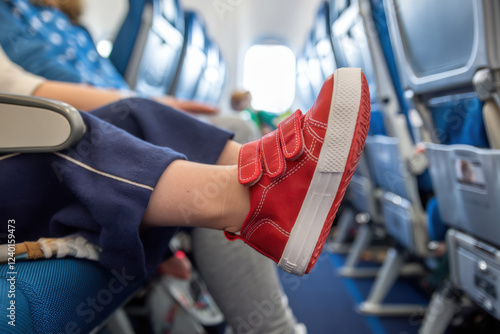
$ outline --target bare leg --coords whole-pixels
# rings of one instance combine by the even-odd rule
[[[161,176],[152,194],[143,219],[144,226],[181,226],[202,227],[233,232],[239,231],[250,207],[249,189],[240,184],[237,177],[238,170],[236,165],[228,166],[217,166],[200,164],[181,160],[177,160],[172,163]]]
[[[238,163],[238,157],[241,146],[240,144],[234,141],[230,140],[229,140],[223,150],[219,158],[216,163],[218,165],[237,165]]]

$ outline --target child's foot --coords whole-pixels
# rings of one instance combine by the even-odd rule
[[[334,218],[363,150],[370,120],[370,101],[368,85],[361,70],[345,68],[338,70],[327,79],[313,107],[304,115],[299,111],[282,122],[277,129],[259,140],[241,146],[239,160],[239,182],[250,187],[250,210],[244,222],[239,235],[225,232],[229,240],[241,239],[258,251],[277,262],[282,269],[290,273],[301,275],[310,271],[321,252]]]

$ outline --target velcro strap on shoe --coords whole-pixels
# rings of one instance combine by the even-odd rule
[[[285,159],[282,151],[280,145],[280,140],[278,131],[274,131],[264,136],[260,141],[261,143],[261,154],[263,158],[263,163],[265,170],[269,176],[273,178],[280,176],[284,173],[285,169]]]
[[[257,182],[260,178],[262,174],[262,168],[260,156],[260,148],[259,141],[253,141],[242,146],[240,150],[238,166],[238,178],[240,183],[246,185],[252,185]]]
[[[302,154],[303,150],[303,138],[301,128],[301,120],[302,114],[300,110],[296,110],[294,114],[290,116],[278,125],[278,131],[280,135],[283,151],[283,153],[286,159],[293,160],[297,158]]]

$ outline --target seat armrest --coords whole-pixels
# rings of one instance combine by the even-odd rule
[[[79,141],[85,132],[85,125],[79,112],[73,107],[65,103],[53,100],[43,98],[0,93],[0,153],[25,152],[52,152],[64,149]]]

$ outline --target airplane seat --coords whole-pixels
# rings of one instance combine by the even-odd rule
[[[15,262],[8,260],[8,243],[0,246],[2,250],[0,269],[0,287],[6,292],[0,296],[0,306],[8,312],[6,320],[0,323],[0,332],[5,333],[17,332],[28,333],[50,333],[89,332],[103,325],[106,319],[114,318],[123,312],[120,308],[137,289],[142,282],[131,280],[121,272],[106,269],[94,261],[77,258],[26,260],[26,254],[15,254]],[[66,104],[46,99],[1,93],[0,98],[0,155],[22,152],[30,153],[59,151],[77,143],[85,132],[85,126],[78,111]],[[119,320],[113,329],[115,333],[125,333],[130,324],[126,321]],[[8,323],[14,319],[15,327]],[[11,290],[15,295],[9,295]],[[15,307],[11,307],[13,300]]]
[[[355,268],[362,253],[370,244],[375,230],[379,230],[382,223],[381,196],[376,179],[376,167],[373,163],[373,159],[378,155],[372,146],[373,138],[386,135],[385,116],[381,108],[376,86],[373,65],[369,55],[361,51],[367,47],[361,20],[357,15],[357,4],[340,8],[336,1],[329,4],[336,7],[336,13],[341,12],[340,16],[332,22],[331,37],[333,48],[339,67],[360,67],[365,74],[370,88],[372,106],[370,128],[364,152],[357,170],[353,176],[349,188],[348,198],[351,204],[359,213],[356,217],[356,222],[361,223],[355,240],[351,248],[345,265],[340,271],[341,275],[351,277],[368,277],[377,275],[378,268]],[[339,242],[337,236],[333,245]],[[365,224],[370,221],[374,224]],[[344,227],[341,231],[347,230]]]
[[[121,75],[126,79],[126,73],[129,62],[135,49],[141,49],[145,45],[142,43],[138,43],[136,48],[137,40],[141,31],[145,33],[149,27],[151,20],[151,9],[152,0],[129,0],[129,10],[113,43],[113,48],[110,54],[109,58]],[[148,9],[146,9],[146,5],[149,5]]]
[[[499,213],[497,207],[500,190],[498,179],[498,151],[489,149],[489,141],[483,120],[484,106],[482,101],[497,104],[498,88],[493,79],[499,73],[500,65],[498,26],[500,15],[500,4],[496,1],[455,0],[410,2],[403,0],[384,0],[385,8],[402,83],[406,91],[408,104],[417,110],[434,143],[426,145],[426,155],[441,217],[449,228],[446,237],[450,263],[450,278],[455,287],[462,290],[474,301],[499,319],[496,291],[500,288],[494,267],[499,265],[500,261],[494,255],[498,250],[499,244],[495,237],[499,232],[497,224]],[[444,329],[454,315],[448,311],[444,317],[435,317],[436,308],[427,312],[421,333],[436,333],[435,328]],[[440,290],[430,303],[435,307],[456,307],[456,305],[436,305],[435,301],[440,299]],[[424,16],[426,24],[419,24]]]
[[[372,136],[379,135],[383,136],[387,136],[387,132],[386,130],[383,112],[381,112],[379,107],[378,107],[371,111],[371,116],[369,128],[368,135]]]
[[[446,234],[447,249],[450,266],[450,280],[453,288],[463,292],[478,305],[500,320],[500,304],[497,298],[500,285],[498,279],[500,272],[500,249],[498,219],[500,212],[498,205],[500,198],[500,179],[497,174],[500,167],[500,150],[482,149],[466,145],[453,145],[429,144],[426,150],[430,163],[431,176],[436,185],[436,201],[439,207],[442,219],[449,228]],[[444,289],[436,292],[432,298],[433,309],[426,314],[421,329],[422,334],[443,333],[453,317],[456,309],[461,306],[458,300],[452,303],[443,301],[443,296],[447,293]],[[439,317],[435,317],[436,310],[448,310]]]
[[[207,64],[207,59],[206,48],[207,38],[205,26],[200,16],[191,10],[185,13],[184,43],[182,48],[181,61],[176,72],[174,82],[170,90],[169,94],[182,99],[194,99],[198,84]]]
[[[399,102],[400,108],[399,112],[405,115],[408,128],[411,128],[408,115],[408,106],[404,96],[403,87],[398,72],[396,61],[392,47],[387,21],[384,8],[383,0],[370,0],[371,10],[371,14],[374,28],[377,34],[379,42],[381,46],[381,50],[385,59],[385,64],[389,73],[391,82],[393,83],[393,87],[396,94],[397,101]],[[428,170],[425,170],[423,173],[416,175],[417,181],[418,189],[426,193],[432,193],[433,189]],[[415,140],[413,132],[410,132],[410,136]]]
[[[387,68],[393,83],[394,90],[401,109],[399,112],[406,115],[407,128],[411,128],[408,115],[409,109],[405,100],[404,94],[398,72],[390,38],[389,31],[385,14],[383,0],[370,0],[374,28],[376,29]],[[425,207],[427,219],[427,229],[429,233],[429,240],[438,241],[444,240],[442,232],[446,228],[441,219],[436,206],[432,204],[433,199],[425,200],[433,194],[433,186],[428,169],[426,169],[419,174],[415,175],[418,189],[423,206]],[[411,138],[415,140],[414,134],[410,132]],[[435,233],[433,231],[440,231]]]
[[[184,39],[184,15],[178,0],[167,0],[163,1],[155,0],[152,3],[152,17],[151,24],[140,44],[142,44],[138,52],[137,59],[131,59],[127,74],[127,78],[132,86],[138,93],[150,96],[165,95],[172,86],[176,72],[181,60],[181,56]]]
[[[15,312],[17,313],[15,316],[15,321],[11,324],[15,324],[15,328],[21,333],[34,333],[33,321],[30,315],[30,305],[28,297],[22,290],[16,292],[15,297]],[[0,305],[6,308],[10,314],[9,306],[10,308],[10,301],[8,297],[8,293],[1,295],[0,298]],[[4,291],[9,291],[10,287],[10,282],[6,280],[9,277],[0,274],[0,277],[2,277],[2,281],[0,283],[0,288],[4,289]],[[8,323],[13,320],[8,319],[1,324],[0,325],[0,330],[4,333],[6,333],[14,327]],[[1,266],[0,264],[0,271],[2,271],[3,267],[7,268],[7,265]]]
[[[218,61],[217,63],[218,65],[216,69],[217,73],[217,79],[214,84],[211,92],[206,98],[205,102],[215,106],[219,104],[226,82],[227,78],[227,65],[224,59],[221,51],[219,47],[216,48],[217,51]]]
[[[409,121],[404,112],[405,108],[404,101],[397,93],[398,80],[394,80],[390,68],[397,68],[390,58],[385,56],[376,26],[384,21],[373,17],[372,6],[369,0],[358,0],[350,4],[333,24],[332,32],[335,51],[340,65],[362,67],[368,80],[372,97],[372,107],[380,106],[386,128],[386,136],[380,135],[369,136],[366,141],[367,157],[372,168],[374,186],[380,195],[381,214],[385,231],[397,242],[397,246],[390,249],[373,286],[368,299],[359,306],[359,311],[366,314],[400,316],[411,314],[421,314],[426,306],[407,304],[390,305],[381,303],[400,274],[409,275],[422,274],[423,270],[419,263],[404,264],[410,256],[415,256],[427,263],[431,254],[428,248],[429,237],[426,214],[424,209],[425,199],[420,194],[426,194],[430,187],[423,187],[418,180],[425,171],[420,160],[415,160],[413,150],[413,138],[408,125]],[[394,76],[398,79],[396,70]]]
[[[466,92],[457,94],[433,97],[429,99],[425,102],[425,106],[431,116],[438,142],[446,145],[461,144],[486,148],[490,147],[488,138],[482,113],[484,103],[478,99],[474,92]]]
[[[197,101],[204,102],[209,102],[212,96],[218,94],[217,89],[217,84],[220,80],[219,75],[221,75],[219,72],[220,65],[219,62],[221,60],[220,55],[220,51],[217,45],[211,40],[207,39],[205,47],[206,47],[205,52],[207,56],[207,63],[199,82],[193,99]],[[219,99],[215,97],[217,100]]]
[[[16,262],[15,295],[15,328],[18,333],[61,333],[78,332],[87,333],[106,325],[105,323],[124,311],[119,308],[140,288],[140,284],[131,284],[125,280],[122,282],[118,279],[123,279],[117,271],[115,275],[92,260],[64,259],[45,259],[37,261]],[[1,288],[8,292],[11,284],[6,280],[11,277],[7,264],[1,264],[0,268]],[[9,310],[11,300],[6,292],[0,298],[0,304],[4,309]],[[13,327],[8,324],[9,318],[0,324],[0,333],[12,333]],[[111,331],[115,333],[128,333],[122,330],[131,327],[127,320]]]

